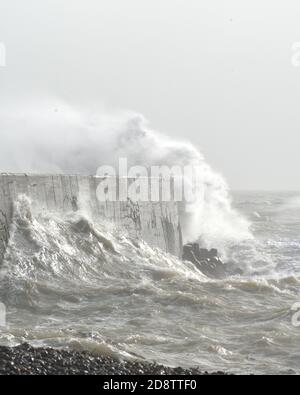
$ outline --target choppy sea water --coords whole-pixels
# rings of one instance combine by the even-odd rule
[[[140,358],[174,366],[198,366],[206,370],[225,370],[236,373],[300,373],[300,328],[292,324],[292,306],[300,301],[300,193],[279,193],[241,192],[234,194],[233,205],[251,221],[251,231],[254,237],[239,243],[227,245],[226,260],[242,271],[241,275],[230,276],[222,280],[207,278],[192,263],[184,262],[149,246],[141,240],[133,240],[123,231],[107,223],[95,224],[83,215],[67,214],[63,217],[51,215],[34,215],[26,198],[21,198],[17,202],[10,241],[1,269],[0,286],[0,300],[7,307],[7,328],[0,328],[0,345],[15,345],[25,341],[37,346],[67,347],[125,358]]]

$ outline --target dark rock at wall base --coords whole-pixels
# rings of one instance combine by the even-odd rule
[[[207,276],[212,278],[216,278],[220,279],[226,277],[226,266],[219,257],[217,249],[213,249],[209,250],[200,247],[198,243],[190,243],[183,246],[183,255],[182,259],[186,261],[192,262],[201,272]]]

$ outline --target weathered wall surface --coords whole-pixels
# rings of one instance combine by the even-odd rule
[[[173,202],[133,202],[129,200],[125,202],[99,202],[96,193],[98,185],[102,180],[96,177],[88,176],[48,175],[0,174],[0,259],[1,261],[9,238],[9,229],[13,213],[13,204],[19,194],[24,194],[31,198],[33,210],[37,212],[68,212],[83,209],[88,212],[95,222],[100,221],[104,218],[117,224],[127,229],[131,236],[142,238],[152,246],[160,248],[177,256],[181,256],[182,248],[182,238],[177,204]]]

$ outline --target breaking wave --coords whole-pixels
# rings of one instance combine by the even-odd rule
[[[8,306],[7,319],[9,326],[1,330],[1,344],[14,345],[26,341],[39,346],[68,347],[87,350],[120,358],[143,358],[170,365],[199,366],[206,370],[227,369],[233,372],[247,369],[251,372],[299,372],[300,354],[296,352],[300,339],[300,331],[291,325],[291,306],[298,302],[300,285],[299,194],[291,193],[284,194],[258,193],[236,195],[233,208],[227,184],[221,175],[212,170],[197,147],[186,141],[177,141],[150,129],[145,119],[141,115],[128,112],[110,114],[102,110],[95,113],[72,107],[60,101],[49,100],[40,104],[30,103],[17,109],[3,106],[0,110],[0,169],[9,172],[29,172],[95,174],[100,165],[117,166],[118,159],[126,157],[130,166],[197,166],[201,180],[192,211],[183,215],[185,239],[189,241],[199,240],[204,247],[216,247],[223,252],[229,268],[237,269],[228,272],[226,277],[220,280],[207,277],[192,264],[150,246],[144,240],[131,238],[126,231],[104,220],[95,223],[81,206],[77,212],[58,214],[33,209],[29,197],[20,195],[15,203],[9,241],[0,270],[0,301]]]
[[[98,167],[102,165],[111,165],[117,167],[119,158],[127,158],[129,166],[141,165],[149,168],[154,165],[163,166],[190,166],[197,167],[199,184],[196,191],[196,200],[183,221],[185,241],[195,241],[200,238],[205,247],[217,247],[224,250],[226,244],[250,238],[249,224],[232,206],[227,184],[221,175],[212,170],[197,147],[187,141],[178,141],[150,129],[146,121],[142,115],[130,112],[109,113],[102,110],[95,112],[75,108],[59,100],[45,100],[38,103],[28,102],[19,106],[3,106],[0,110],[0,133],[1,137],[0,158],[0,170],[10,172],[26,172],[96,174]]]
[[[36,346],[64,347],[122,358],[147,359],[173,366],[180,364],[185,367],[197,365],[206,370],[227,369],[235,373],[247,369],[251,372],[285,372],[291,369],[296,373],[299,369],[300,355],[294,352],[300,339],[299,331],[291,325],[290,307],[298,301],[300,282],[300,271],[295,269],[296,262],[290,258],[299,256],[300,244],[291,238],[291,244],[282,244],[283,234],[273,234],[273,244],[266,227],[271,225],[269,220],[263,226],[261,219],[257,218],[257,226],[266,232],[269,242],[261,243],[261,254],[265,245],[265,254],[257,258],[250,247],[250,241],[245,242],[236,253],[235,260],[244,269],[244,273],[219,280],[206,277],[194,265],[151,247],[141,239],[133,239],[123,230],[107,222],[95,223],[82,211],[59,215],[36,212],[28,198],[22,194],[16,201],[9,242],[0,273],[0,299],[8,308],[7,320],[10,326],[1,330],[1,344],[15,345],[26,341]],[[256,260],[256,267],[248,268],[246,263]],[[267,256],[271,266],[262,268],[267,262]],[[257,210],[265,217],[260,205]],[[286,255],[285,265],[280,269]],[[279,227],[274,221],[274,229]]]

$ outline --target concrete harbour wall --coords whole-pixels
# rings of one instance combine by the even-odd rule
[[[0,262],[3,258],[6,246],[9,240],[9,230],[13,215],[14,202],[20,194],[24,194],[31,199],[34,213],[47,212],[65,213],[82,209],[86,210],[95,223],[104,218],[126,229],[132,237],[142,238],[152,246],[157,247],[174,255],[181,256],[182,250],[182,239],[178,208],[176,202],[133,202],[129,200],[122,202],[101,202],[97,199],[96,192],[99,183],[102,179],[91,176],[61,175],[38,175],[16,174],[0,174]]]

